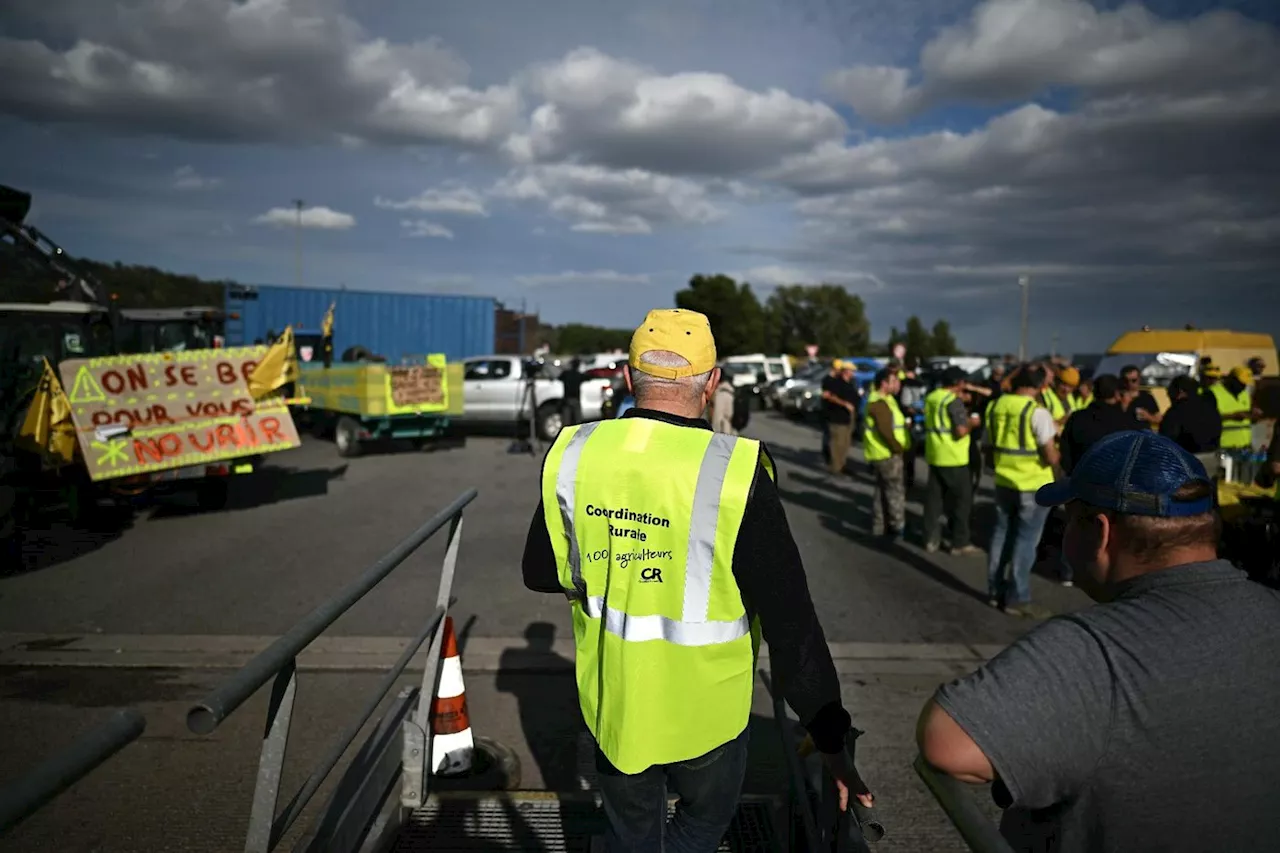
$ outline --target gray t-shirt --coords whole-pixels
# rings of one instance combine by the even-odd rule
[[[978,744],[1010,791],[1014,804],[1004,815],[1001,830],[1017,851],[1255,851],[1280,849],[1280,593],[1255,583],[1224,560],[1168,568],[1130,581],[1114,601],[1046,621],[968,677],[941,687],[936,700]]]

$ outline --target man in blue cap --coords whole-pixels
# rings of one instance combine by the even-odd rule
[[[941,687],[922,712],[917,738],[924,759],[943,772],[970,783],[994,782],[1006,808],[1000,831],[1015,849],[1040,851],[1133,850],[1189,851],[1273,849],[1280,834],[1280,785],[1274,769],[1280,765],[1280,592],[1253,582],[1216,554],[1220,528],[1213,485],[1200,461],[1172,441],[1149,431],[1124,431],[1105,437],[1085,452],[1069,479],[1041,487],[1035,499],[1043,506],[1066,506],[1063,556],[1074,565],[1079,583],[1099,605],[1043,623],[969,676]]]

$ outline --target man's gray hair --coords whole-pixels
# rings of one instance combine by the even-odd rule
[[[696,400],[703,394],[710,379],[711,371],[677,379],[669,379],[652,375],[633,367],[630,371],[633,393],[638,405],[642,398],[664,397],[681,399]],[[655,350],[644,353],[640,356],[640,363],[672,368],[689,366],[690,362],[686,358],[670,351]]]

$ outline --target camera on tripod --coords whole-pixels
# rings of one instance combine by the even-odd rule
[[[535,359],[526,359],[522,361],[523,371],[523,376],[527,379],[535,379],[540,377],[545,366],[543,362]]]

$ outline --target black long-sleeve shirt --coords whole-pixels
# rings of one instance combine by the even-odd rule
[[[813,738],[815,746],[822,752],[837,753],[852,722],[842,703],[836,670],[809,592],[803,565],[776,486],[760,461],[757,467],[733,554],[732,569],[749,614],[759,616],[764,640],[768,643],[773,680]],[[541,500],[531,520],[522,565],[525,586],[536,592],[563,593]],[[633,408],[622,416],[649,418],[680,426],[710,430],[709,422],[699,419],[687,419],[652,410]]]

